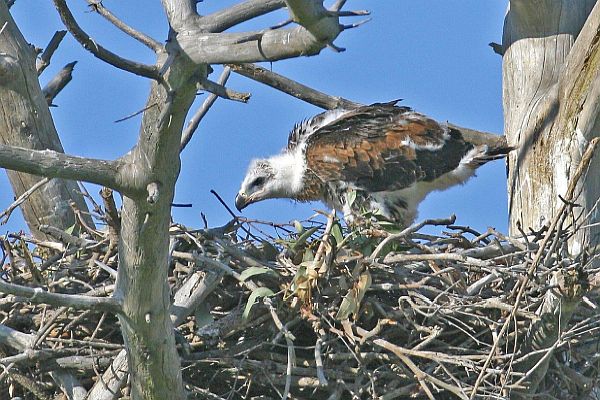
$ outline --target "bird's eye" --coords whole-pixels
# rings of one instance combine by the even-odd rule
[[[263,185],[265,181],[265,178],[263,177],[258,177],[254,179],[251,184],[252,187],[258,187]]]

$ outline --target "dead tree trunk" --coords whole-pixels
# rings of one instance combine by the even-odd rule
[[[503,63],[505,132],[510,143],[520,148],[509,157],[509,204],[511,233],[518,234],[517,223],[524,228],[538,229],[548,222],[561,204],[560,196],[565,194],[570,177],[575,170],[588,142],[600,132],[600,60],[599,39],[600,11],[598,4],[590,14],[596,0],[540,0],[536,1],[512,0],[505,22],[503,43],[504,51]],[[596,202],[600,193],[600,181],[594,173],[589,173],[581,185],[581,193],[578,202],[584,211],[591,211],[588,222],[598,222]],[[600,231],[598,227],[583,230],[572,242],[571,252],[578,255]],[[600,157],[594,157],[590,171],[599,171]]]
[[[519,235],[521,231],[538,230],[548,225],[560,207],[568,186],[589,142],[600,134],[600,4],[593,0],[511,0],[505,21],[503,40],[503,95],[506,137],[511,145],[518,146],[518,150],[510,155],[508,180],[510,223],[511,234]],[[574,234],[567,250],[575,258],[597,245],[600,233],[598,200],[600,193],[600,156],[596,154],[592,160],[588,172],[578,184],[575,210],[561,226]],[[572,299],[553,297],[540,307],[539,313],[545,321],[543,326],[535,326],[526,345],[525,352],[547,348],[559,337],[575,307]],[[550,356],[531,374],[529,393],[535,392],[545,373]],[[531,357],[531,368],[540,359]]]
[[[10,15],[5,2],[0,2],[0,20],[5,27],[0,38],[0,105],[0,143],[13,146],[38,150],[46,149],[63,152],[62,146],[52,120],[45,97],[40,87],[37,77],[35,53],[32,47],[27,43]],[[45,237],[38,229],[41,223],[65,229],[75,224],[76,219],[69,202],[73,201],[79,210],[88,211],[82,195],[78,191],[77,182],[54,178],[33,193],[21,206],[24,217],[33,235],[40,238]],[[42,179],[42,177],[21,172],[6,170],[16,196],[20,196]],[[86,216],[86,223],[91,224],[91,218]]]
[[[338,2],[333,11],[325,9],[321,0],[251,0],[210,15],[200,16],[196,10],[196,2],[188,0],[162,0],[169,21],[170,33],[166,46],[105,13],[108,19],[135,39],[155,51],[158,61],[156,65],[147,65],[123,58],[105,48],[92,38],[78,25],[65,0],[54,0],[55,7],[67,29],[82,46],[107,63],[132,73],[152,79],[153,83],[144,113],[138,143],[129,153],[113,161],[97,160],[66,155],[61,152],[35,150],[0,144],[0,166],[16,171],[56,178],[73,179],[99,184],[119,191],[123,196],[118,275],[113,297],[103,300],[108,311],[118,314],[127,353],[132,399],[185,399],[179,357],[175,344],[175,335],[169,312],[171,302],[168,275],[170,210],[180,166],[179,156],[185,119],[199,87],[229,99],[247,100],[248,95],[235,92],[207,79],[209,64],[266,61],[316,54],[333,41],[346,27],[339,22],[338,8],[345,2]],[[299,24],[297,28],[237,33],[222,32],[239,23],[285,6],[289,9],[292,19]],[[0,72],[11,75],[2,83],[14,92],[11,81],[20,78],[22,85],[31,85],[38,78],[20,72],[20,61],[30,70],[34,59],[29,53],[27,63],[17,56],[13,46],[0,67]],[[98,309],[97,303],[77,297],[70,299],[68,305]],[[2,3],[1,8],[12,30],[17,30]],[[47,126],[34,126],[30,135],[40,135]],[[103,4],[89,0],[95,10],[102,14]],[[37,102],[45,102],[38,85]],[[41,114],[48,109],[36,103]],[[48,296],[38,296],[37,301],[47,301]],[[64,297],[60,297],[57,304],[63,305]],[[186,132],[187,141],[193,132]]]

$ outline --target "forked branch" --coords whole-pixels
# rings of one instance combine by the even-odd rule
[[[92,9],[103,17],[117,28],[134,39],[156,52],[163,50],[163,46],[158,41],[128,25],[116,16],[102,4],[102,1],[98,0],[86,0]]]
[[[121,57],[98,44],[79,26],[67,5],[65,0],[53,0],[55,6],[65,26],[73,36],[85,49],[89,51],[98,58],[118,68],[138,75],[157,80],[160,78],[158,68],[155,66],[148,65],[129,60]]]

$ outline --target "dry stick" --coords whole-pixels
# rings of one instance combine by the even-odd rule
[[[444,219],[427,219],[419,223],[414,224],[400,232],[395,234],[391,234],[388,236],[378,245],[369,258],[372,262],[387,244],[392,241],[402,239],[415,232],[427,225],[451,225],[456,221],[456,216],[452,215],[451,217]]]
[[[246,103],[249,101],[251,94],[249,93],[239,92],[229,89],[224,86],[210,80],[206,79],[200,79],[198,86],[202,89],[225,99]]]
[[[0,224],[3,225],[7,223],[13,211],[25,201],[37,190],[43,186],[51,180],[51,178],[45,177],[39,181],[15,200],[11,205],[0,214]]]
[[[113,122],[115,123],[119,123],[125,121],[143,113],[153,107],[157,106],[159,104],[155,103],[149,104],[151,105],[146,106],[140,110],[134,112],[130,114],[118,119]]]
[[[146,34],[138,31],[125,23],[113,14],[106,8],[104,6],[100,0],[86,0],[92,9],[114,25],[117,28],[134,39],[156,52],[162,51],[164,48],[161,43],[160,43]]]
[[[321,386],[327,386],[328,382],[324,372],[324,368],[322,358],[321,351],[323,340],[321,337],[318,337],[316,341],[314,352],[316,369],[317,371],[317,377]]]
[[[295,364],[295,354],[293,341],[295,338],[293,335],[281,321],[278,316],[270,298],[266,297],[262,300],[268,307],[272,318],[276,326],[283,334],[286,340],[288,355],[287,365],[286,372],[286,379],[284,391],[282,395],[282,400],[286,400],[288,398],[291,385],[292,371]]]
[[[542,258],[546,247],[552,237],[557,225],[561,218],[561,215],[569,208],[569,203],[574,201],[574,194],[577,184],[591,162],[596,146],[600,141],[600,137],[596,137],[590,141],[577,169],[570,182],[565,197],[567,201],[563,203],[554,217],[529,269],[520,286],[516,297],[514,306],[497,336],[473,388],[470,399],[474,399],[477,393],[478,387],[480,386],[486,371],[499,345],[500,338],[504,335],[515,315],[520,302],[524,294],[526,286]]]
[[[50,63],[51,58],[68,31],[62,30],[54,33],[54,34],[50,41],[44,50],[41,55],[36,61],[36,69],[39,76]]]
[[[182,134],[180,149],[181,153],[190,141],[193,135],[197,129],[201,121],[208,112],[219,96],[213,93],[211,93],[204,101],[202,105],[191,118]],[[225,67],[222,72],[217,82],[221,87],[225,85],[230,75],[231,69],[230,67]]]
[[[435,399],[431,393],[425,381],[428,380],[432,383],[441,387],[451,392],[461,399],[466,399],[468,398],[462,389],[456,386],[446,383],[423,371],[407,356],[395,345],[383,339],[375,339],[373,343],[386,349],[392,352],[403,361],[414,374],[423,389],[431,399]]]
[[[328,245],[329,239],[335,218],[336,214],[336,210],[334,208],[328,216],[327,223],[324,233],[321,238],[321,242],[315,255],[313,265],[316,267],[321,261],[325,253],[325,249]],[[321,273],[320,268],[319,269],[319,273]]]
[[[42,92],[46,100],[47,106],[54,106],[53,101],[55,98],[64,88],[72,79],[72,73],[77,61],[73,61],[73,62],[66,64],[45,86],[42,90]]]
[[[455,261],[461,262],[484,268],[494,265],[495,263],[466,256],[456,253],[433,253],[431,254],[398,254],[384,258],[384,263],[388,264],[395,263],[421,261],[427,261],[431,260],[436,261],[438,260]]]
[[[6,282],[0,278],[0,292],[25,297],[31,302],[35,304],[41,304],[43,303],[56,306],[65,306],[80,309],[89,309],[101,311],[105,311],[117,314],[121,312],[121,304],[116,298],[110,297],[94,297],[83,295],[76,295],[53,293],[45,291],[41,288],[31,288]]]
[[[217,199],[226,209],[231,216],[237,221],[238,217],[231,209],[217,192],[213,189],[212,190],[211,188],[210,193],[214,195]],[[251,231],[242,225],[240,225],[240,228],[247,234],[254,239],[260,242],[262,240],[256,236],[250,232]]]
[[[64,25],[78,42],[87,50],[91,52],[96,57],[120,69],[142,76],[156,80],[160,79],[159,69],[153,65],[148,65],[123,58],[101,46],[94,41],[78,24],[67,5],[65,0],[53,0],[55,6]]]
[[[339,97],[331,96],[290,79],[261,67],[251,64],[229,64],[228,66],[236,73],[259,82],[267,85],[299,99],[324,109],[331,109],[340,108],[351,109],[361,106],[361,104]]]

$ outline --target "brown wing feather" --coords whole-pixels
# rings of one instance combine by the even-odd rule
[[[379,104],[360,108],[329,125],[322,128],[315,132],[307,139],[306,156],[308,168],[323,182],[344,181],[358,188],[372,192],[403,189],[420,180],[432,180],[439,176],[456,168],[464,155],[472,146],[464,142],[458,133],[451,131],[449,135],[437,122],[405,107],[398,107],[387,104]]]

